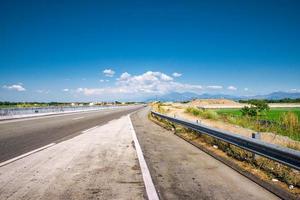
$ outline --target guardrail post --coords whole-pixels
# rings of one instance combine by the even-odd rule
[[[260,140],[261,139],[261,135],[258,131],[257,133],[252,133],[252,137],[253,139],[257,139]]]
[[[252,138],[254,139],[261,140],[261,133],[257,132],[258,133],[252,133]],[[259,155],[258,155],[254,153],[253,152],[252,156],[254,160],[257,158],[259,158]]]

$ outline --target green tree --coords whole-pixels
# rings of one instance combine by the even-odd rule
[[[250,104],[250,108],[249,106],[244,106],[241,110],[242,115],[245,116],[256,117],[254,116],[262,115],[269,111],[270,109],[266,101],[262,100],[250,100],[248,103]]]

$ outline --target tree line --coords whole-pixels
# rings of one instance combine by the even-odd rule
[[[277,99],[279,100],[271,99],[264,99],[260,101],[264,101],[266,103],[300,103],[300,98],[293,99],[289,98],[285,98],[283,99]],[[247,100],[239,100],[239,103],[244,103],[251,104],[251,102],[256,101],[256,99],[251,99]]]

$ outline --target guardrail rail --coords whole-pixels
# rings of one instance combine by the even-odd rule
[[[44,113],[57,112],[79,111],[84,110],[98,110],[110,108],[115,108],[118,106],[49,106],[47,107],[38,107],[18,108],[1,108],[0,111],[0,117],[3,116],[23,115],[30,114]]]
[[[193,130],[213,137],[229,143],[236,146],[251,152],[265,157],[283,164],[295,169],[300,170],[300,151],[264,142],[256,139],[250,138],[225,131],[213,128],[200,124],[185,120],[168,116],[157,112],[151,111],[152,115],[159,117]]]

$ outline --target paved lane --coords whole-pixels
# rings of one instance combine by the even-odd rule
[[[85,132],[71,139],[63,141],[53,146],[11,163],[0,168],[0,200],[34,200],[38,199],[47,200],[81,200],[96,199],[105,200],[109,199],[124,200],[139,200],[146,199],[144,184],[135,149],[133,143],[131,124],[128,116],[123,116],[96,128]]]
[[[140,108],[142,106],[135,106],[133,107],[127,107],[110,110],[104,110],[78,113],[61,115],[49,116],[33,118],[4,121],[0,121],[0,162],[2,162],[25,153],[54,142],[60,142],[82,133],[80,132],[95,126],[104,124],[113,119],[115,119],[134,111]]]

